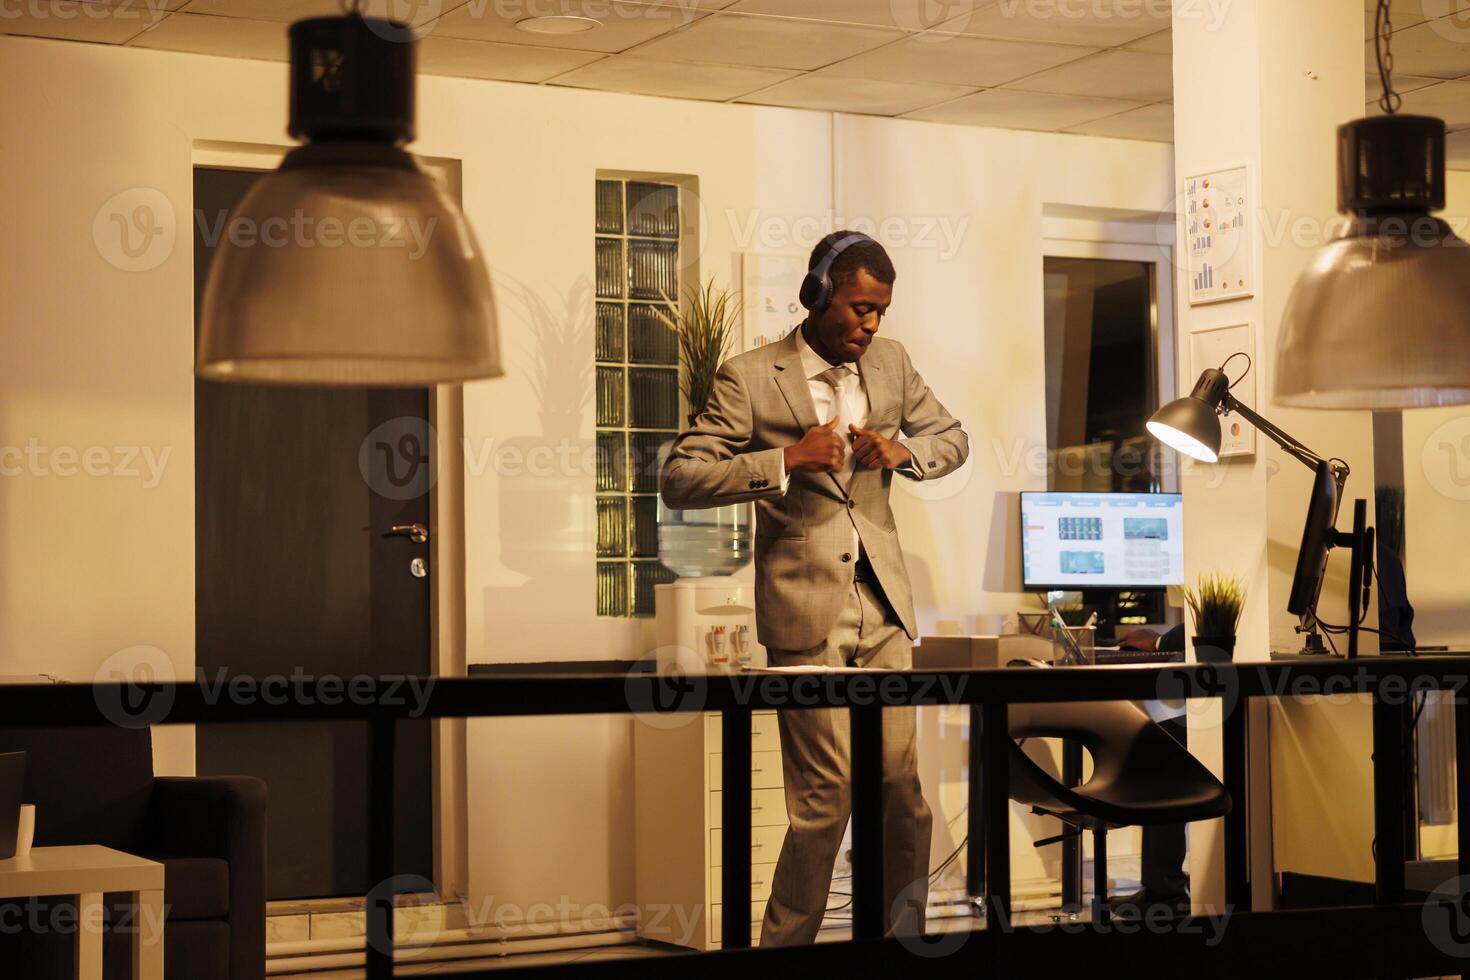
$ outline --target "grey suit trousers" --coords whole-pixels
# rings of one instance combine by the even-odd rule
[[[849,712],[845,707],[783,710],[778,715],[789,826],[782,846],[760,935],[761,947],[814,942],[827,907],[833,869],[851,811]],[[888,935],[915,935],[923,932],[933,815],[923,799],[918,775],[914,708],[883,710],[883,888]],[[772,666],[821,665],[911,669],[913,644],[877,585],[856,581],[827,640],[808,650],[766,650]]]

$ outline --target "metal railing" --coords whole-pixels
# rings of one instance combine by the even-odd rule
[[[1118,973],[1176,975],[1186,961],[1192,975],[1330,975],[1401,976],[1456,973],[1470,950],[1470,918],[1462,924],[1464,949],[1430,929],[1426,904],[1405,902],[1406,803],[1401,773],[1415,692],[1443,689],[1454,704],[1457,761],[1456,797],[1460,814],[1470,810],[1470,657],[1377,657],[1365,659],[1115,668],[1103,667],[803,675],[533,675],[418,679],[423,696],[409,703],[402,678],[358,678],[352,698],[307,689],[305,697],[245,700],[219,684],[123,683],[0,686],[0,726],[361,720],[369,726],[369,854],[371,881],[393,877],[393,765],[395,724],[402,719],[717,712],[723,716],[723,914],[722,950],[542,967],[502,968],[435,975],[501,977],[574,974],[673,977],[707,966],[765,971],[773,977],[800,970],[875,972],[919,966],[937,974],[1053,976],[1072,969],[1094,977]],[[1015,703],[1153,699],[1163,697],[1221,700],[1224,782],[1236,803],[1224,821],[1225,900],[1230,925],[1217,936],[1190,930],[1188,919],[1167,930],[1129,930],[1123,923],[1074,929],[1014,923],[1011,906],[1007,706]],[[1247,707],[1253,699],[1352,692],[1372,695],[1376,905],[1328,910],[1251,912],[1247,852]],[[751,950],[751,725],[752,711],[844,707],[852,713],[853,939],[804,947]],[[882,728],[884,707],[967,704],[982,738],[971,758],[984,766],[983,797],[971,810],[972,841],[983,840],[985,919],[983,929],[884,939],[881,875]],[[391,895],[366,907],[366,969],[370,980],[393,977],[393,905]],[[1470,825],[1459,826],[1458,907],[1470,917]]]

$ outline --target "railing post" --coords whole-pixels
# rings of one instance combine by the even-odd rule
[[[1376,900],[1379,904],[1399,904],[1405,901],[1405,861],[1404,828],[1406,817],[1400,769],[1405,760],[1405,730],[1404,705],[1384,701],[1381,689],[1373,693],[1372,718],[1373,735],[1374,837]]]
[[[985,835],[983,745],[984,713],[980,705],[970,705],[969,710],[969,752],[967,798],[967,852],[966,885],[967,897],[973,902],[979,901],[983,905],[986,887],[986,874]]]
[[[721,944],[724,949],[749,948],[751,944],[752,744],[751,712],[743,709],[725,709],[722,713],[722,773],[723,795],[722,818],[722,863],[723,871]]]
[[[1243,692],[1234,705],[1221,698],[1223,782],[1231,800],[1231,809],[1224,818],[1225,903],[1232,912],[1252,910],[1252,900],[1249,875],[1248,734],[1249,700]]]
[[[1083,836],[1080,832],[1061,841],[1061,877],[1062,911],[1065,915],[1069,909],[1080,911],[1083,901]],[[1062,782],[1065,787],[1075,787],[1081,784],[1084,764],[1084,754],[1082,744],[1074,739],[1064,739],[1062,743]]]
[[[368,798],[369,847],[367,861],[370,899],[365,906],[366,980],[390,980],[393,976],[393,942],[394,891],[392,884],[394,857],[394,789],[395,719],[391,716],[369,719]]]
[[[883,895],[882,824],[882,705],[850,706],[852,790],[853,900],[853,939],[874,939],[883,937],[886,920]]]
[[[1009,739],[1008,707],[1007,703],[986,703],[982,708],[984,723],[982,739],[984,747],[984,810],[986,825],[986,907],[987,929],[998,949],[999,936],[1010,929],[1011,880],[1009,822]]]

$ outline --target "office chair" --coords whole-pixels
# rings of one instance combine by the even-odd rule
[[[1039,848],[1092,830],[1094,845],[1094,921],[1106,921],[1110,914],[1107,896],[1106,831],[1113,828],[1191,822],[1225,816],[1233,804],[1225,787],[1182,746],[1154,722],[1139,705],[1126,701],[1013,704],[1009,710],[1010,758],[1010,798],[1030,806],[1034,813],[1056,817],[1074,829],[1035,843]],[[1086,781],[1071,788],[1049,774],[1027,756],[1016,741],[1029,738],[1060,738],[1077,742],[1093,757],[1093,771]],[[1036,659],[1011,660],[1010,666],[1049,667]]]

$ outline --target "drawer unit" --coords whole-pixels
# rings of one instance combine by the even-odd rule
[[[670,908],[677,913],[675,921],[695,923],[688,936],[673,939],[699,950],[719,948],[723,875],[723,721],[717,712],[690,716],[687,724],[670,724],[663,718],[658,726],[634,719],[635,889],[640,912],[639,936],[669,943]],[[757,937],[787,825],[778,721],[774,710],[751,713],[751,864],[753,940]]]
[[[784,785],[781,756],[780,750],[755,752],[752,757],[752,789],[758,789],[780,787]],[[710,756],[709,777],[712,790],[723,791],[723,753],[715,753]]]
[[[787,828],[787,824],[752,827],[752,863],[774,863],[779,856]],[[723,846],[723,828],[713,828],[711,832],[711,858],[712,866],[717,867],[722,865]]]
[[[752,828],[757,827],[779,825],[784,826],[789,823],[785,805],[784,788],[772,788],[770,789],[753,789],[751,796]],[[713,828],[723,827],[723,791],[716,791],[709,794],[709,825]]]

